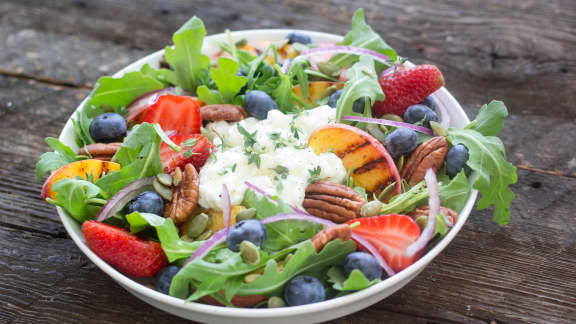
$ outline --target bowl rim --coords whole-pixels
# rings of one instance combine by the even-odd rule
[[[96,255],[85,243],[82,235],[76,235],[74,228],[80,225],[61,208],[57,207],[58,214],[67,232],[81,251],[105,273],[130,292],[139,294],[162,303],[181,310],[202,313],[208,316],[214,316],[234,318],[265,318],[298,314],[310,314],[355,303],[361,300],[375,295],[387,289],[403,283],[411,277],[416,275],[444,250],[459,232],[468,218],[478,195],[478,191],[472,187],[470,195],[456,223],[446,236],[417,261],[405,269],[379,283],[365,289],[347,295],[317,303],[305,305],[271,309],[265,308],[235,308],[216,306],[193,302],[187,302],[182,299],[163,294],[138,282],[123,274]],[[295,29],[249,29],[231,32],[232,38],[244,38],[286,35],[291,32],[300,32],[305,33],[315,38],[320,38],[331,41],[341,41],[342,36],[328,33]],[[442,105],[455,107],[453,114],[458,114],[460,118],[466,122],[470,121],[461,106],[446,88],[442,87],[433,95]],[[142,57],[112,75],[118,77],[152,59],[158,61],[164,51],[163,49]],[[72,128],[72,119],[76,111],[80,109],[88,101],[89,94],[78,106],[71,115],[60,133],[59,138],[64,144],[76,146],[67,139]],[[206,36],[204,43],[215,42],[227,36],[223,33]],[[436,97],[438,93],[442,94],[443,98]]]

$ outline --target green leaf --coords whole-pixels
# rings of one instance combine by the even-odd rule
[[[91,95],[91,98],[87,104],[88,108],[92,106],[97,107],[104,105],[110,106],[116,108],[125,107],[136,98],[146,93],[153,91],[158,90],[163,88],[163,84],[155,78],[149,75],[137,71],[126,73],[122,77],[117,78],[106,76],[99,78],[95,88]],[[88,113],[89,118],[97,117]]]
[[[509,186],[517,181],[516,167],[506,161],[504,145],[498,137],[492,136],[485,136],[473,129],[462,129],[448,128],[448,138],[452,145],[462,144],[466,146],[469,152],[469,159],[466,164],[475,171],[478,177],[473,183],[473,187],[481,192],[481,198],[477,205],[477,209],[484,209],[494,205],[494,210],[493,219],[498,223],[502,225],[509,223],[510,209],[510,204],[515,196]],[[493,125],[490,129],[482,128],[485,131],[492,132],[496,129]]]
[[[336,267],[331,267],[326,274],[327,274],[329,282],[333,283],[332,287],[336,290],[341,291],[355,291],[364,289],[377,283],[381,281],[379,278],[369,281],[361,271],[355,268],[350,274],[348,278],[346,278],[345,274],[340,268]]]
[[[56,170],[63,166],[72,162],[76,161],[76,153],[72,149],[55,138],[47,137],[45,140],[48,145],[55,151],[53,152],[47,152],[41,155],[39,160],[36,165],[36,181],[40,181],[45,174]]]
[[[392,48],[366,23],[363,9],[357,9],[353,16],[352,21],[351,31],[347,33],[342,43],[344,45],[369,49],[378,52],[387,56],[392,60],[397,60],[397,55],[394,49]],[[350,67],[356,59],[356,56],[351,54],[341,54],[339,55],[335,55],[330,61],[331,63],[336,64],[342,67]]]
[[[173,70],[162,68],[156,69],[152,67],[148,64],[144,64],[140,70],[144,74],[152,77],[159,81],[163,84],[163,87],[168,87],[172,85],[177,85],[178,81],[176,74]]]
[[[496,136],[501,131],[503,124],[503,119],[508,116],[508,112],[506,107],[502,101],[497,101],[493,100],[487,105],[483,105],[480,110],[474,121],[464,128],[467,129],[471,129],[476,131],[480,133],[485,136]]]
[[[94,217],[99,209],[89,208],[90,204],[89,199],[97,197],[106,197],[106,194],[96,185],[88,181],[84,180],[70,178],[66,178],[57,181],[52,185],[52,189],[56,194],[56,200],[50,200],[49,202],[63,208],[73,217],[80,222],[94,218]]]
[[[201,54],[201,50],[206,31],[203,23],[198,17],[193,17],[181,27],[176,32],[173,36],[173,46],[166,47],[165,52],[165,56],[167,61],[174,70],[178,81],[177,85],[189,91],[193,94],[196,94],[196,89],[201,83],[203,78],[202,74],[202,70],[208,70],[210,63],[210,59],[205,55]]]
[[[313,237],[318,232],[322,229],[322,225],[298,220],[286,220],[267,224],[266,223],[267,237],[263,249],[275,251],[283,249]],[[262,195],[257,195],[254,191],[249,189],[245,193],[244,199],[242,204],[248,208],[256,208],[256,218],[261,219],[280,214],[293,212],[292,208],[280,200],[274,201]]]
[[[351,68],[347,70],[346,75],[348,79],[346,82],[341,95],[337,103],[337,110],[336,121],[350,124],[351,122],[341,120],[344,115],[351,115],[371,117],[371,106],[375,101],[384,99],[384,94],[378,81],[378,77],[374,68],[374,61],[369,55],[361,55],[359,62],[355,63]],[[357,113],[353,111],[354,102],[361,98],[367,98],[366,102],[366,106],[364,113]]]
[[[278,67],[276,68],[279,78],[280,82],[272,92],[272,96],[278,106],[278,108],[281,112],[285,113],[294,112],[294,106],[292,98],[293,94],[292,90],[293,88],[292,82],[293,76],[289,74],[282,73],[281,69]]]
[[[214,68],[210,69],[210,74],[216,85],[219,93],[222,99],[222,103],[234,103],[234,99],[247,82],[247,78],[243,76],[238,76],[239,64],[235,61],[233,59],[221,57],[218,61],[218,69]]]
[[[462,210],[467,201],[471,191],[471,187],[467,177],[464,171],[462,171],[454,177],[448,184],[439,186],[439,190],[441,203],[441,206],[446,207],[458,212]]]

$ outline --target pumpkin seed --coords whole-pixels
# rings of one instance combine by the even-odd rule
[[[240,212],[236,215],[236,222],[239,222],[245,220],[254,218],[256,214],[256,209],[254,208],[248,208],[250,209],[246,209]]]
[[[393,182],[387,186],[378,196],[377,199],[380,201],[386,201],[387,197],[392,193],[394,188],[395,188],[396,182]]]
[[[368,217],[375,216],[379,215],[382,209],[383,205],[380,201],[376,200],[374,200],[367,203],[363,206],[362,207],[360,213],[362,217]]]
[[[197,237],[194,239],[197,241],[202,241],[207,239],[212,235],[212,231],[211,230],[207,230],[201,234]]]
[[[434,121],[430,121],[430,126],[435,133],[440,136],[445,136],[448,134],[446,129],[440,124],[439,123]]]
[[[172,172],[171,176],[172,178],[172,182],[174,186],[179,186],[179,185],[182,180],[182,171],[179,169],[181,168],[176,168],[174,172]]]
[[[195,240],[187,235],[185,234],[180,237],[181,239],[182,240],[188,242],[194,242]]]
[[[185,223],[182,229],[182,232],[189,236],[193,238],[197,237],[204,232],[209,225],[211,220],[209,216],[204,213],[200,213],[190,220]]]
[[[385,141],[386,135],[380,128],[377,124],[368,124],[366,128],[369,133],[375,138],[382,143],[386,142]]]
[[[267,304],[268,308],[274,308],[285,307],[286,305],[285,301],[280,297],[276,296],[273,296],[268,299]]]
[[[245,240],[241,242],[240,247],[240,252],[243,259],[247,264],[251,265],[255,265],[259,263],[261,258],[260,257],[259,248],[251,242]]]
[[[406,157],[403,155],[397,160],[397,169],[400,174],[405,164]]]
[[[153,187],[156,192],[163,198],[168,201],[172,201],[172,190],[169,188],[163,185],[159,182],[157,178],[156,177],[153,181]]]
[[[172,186],[172,179],[170,175],[163,173],[161,173],[156,175],[156,178],[160,183],[161,184],[168,187]]]
[[[388,120],[400,122],[404,122],[402,117],[398,116],[399,115],[390,114],[386,114],[380,117],[383,119],[387,119]]]
[[[245,276],[243,281],[246,283],[250,283],[256,281],[261,275],[257,273],[250,273]]]

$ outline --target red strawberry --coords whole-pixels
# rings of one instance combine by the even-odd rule
[[[212,149],[212,143],[205,137],[198,134],[192,135],[174,135],[169,138],[183,150],[179,152],[175,151],[163,142],[160,147],[160,157],[162,161],[163,167],[165,173],[170,173],[175,170],[176,167],[182,167],[189,163],[193,164],[197,171],[203,166],[209,157]]]
[[[202,125],[202,121],[199,108],[201,103],[197,98],[186,96],[179,96],[168,94],[159,97],[156,101],[137,117],[137,122],[159,123],[164,131],[174,131],[178,134],[186,135],[200,133],[200,129]]]
[[[353,231],[371,243],[381,254],[386,261],[394,271],[401,271],[413,263],[419,258],[418,254],[411,257],[406,257],[406,250],[408,246],[417,240],[420,235],[420,228],[409,216],[403,215],[391,214],[365,218],[361,218],[349,220],[348,225],[359,221],[360,225],[354,228]]]
[[[109,225],[95,221],[87,221],[83,223],[82,231],[88,246],[95,254],[125,274],[136,277],[149,277],[153,276],[169,263],[159,242],[147,241],[140,239],[135,236],[130,234],[126,229]]]
[[[435,66],[426,64],[406,69],[400,69],[397,71],[386,75],[381,78],[379,82],[386,97],[384,101],[376,101],[372,109],[374,115],[378,117],[387,114],[393,114],[402,116],[409,106],[422,102],[426,97],[445,85],[443,76],[439,69]]]

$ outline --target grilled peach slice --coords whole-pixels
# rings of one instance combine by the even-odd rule
[[[329,87],[333,86],[337,89],[341,89],[344,85],[342,83],[326,81],[314,81],[309,83],[309,86],[307,98],[303,98],[302,90],[299,84],[293,87],[293,93],[297,95],[298,97],[302,98],[304,102],[315,105],[317,100],[322,99],[325,95],[326,91]]]
[[[85,179],[89,177],[93,181],[97,181],[102,175],[112,171],[120,170],[120,165],[117,163],[104,161],[93,159],[87,159],[89,160],[84,160],[73,162],[63,166],[54,172],[45,182],[42,188],[41,194],[43,199],[50,198],[55,199],[56,193],[51,190],[52,185],[57,181],[66,178],[74,178],[79,177]]]
[[[222,211],[219,211],[210,209],[207,213],[211,216],[211,222],[208,229],[212,230],[212,233],[216,233],[225,227],[223,218]],[[230,226],[236,225],[236,218],[237,214],[246,209],[244,206],[238,205],[231,205],[231,213]]]
[[[353,169],[352,175],[355,185],[364,187],[368,192],[379,193],[392,182],[396,181],[396,192],[401,193],[400,178],[398,171],[392,158],[381,143],[374,138],[369,134],[357,128],[342,124],[331,124],[320,128],[311,134],[308,143],[317,155],[318,154],[330,151],[330,150],[342,160],[344,167],[348,170]]]

